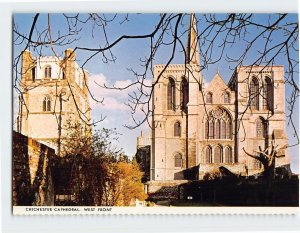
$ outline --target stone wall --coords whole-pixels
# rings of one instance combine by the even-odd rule
[[[145,190],[148,195],[149,199],[154,201],[161,200],[175,200],[179,199],[179,194],[180,196],[179,189],[180,185],[184,184],[189,182],[186,180],[177,180],[175,181],[151,181],[145,184]]]
[[[52,168],[54,164],[55,155],[54,150],[40,143],[35,140],[14,131],[13,134],[13,206],[31,205],[38,206],[48,205],[46,206],[54,205],[54,190],[52,176]]]

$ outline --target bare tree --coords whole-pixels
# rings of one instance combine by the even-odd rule
[[[271,145],[267,146],[266,144],[264,149],[260,145],[258,151],[255,151],[255,155],[248,152],[243,148],[243,151],[249,156],[259,161],[263,165],[264,171],[263,169],[263,174],[266,180],[270,182],[275,179],[275,163],[277,158],[283,157],[286,155],[280,153],[281,150],[286,149],[288,145],[276,145],[275,138],[274,134],[272,134],[272,138],[271,143]]]
[[[110,15],[94,14],[62,14],[59,29],[54,29],[59,25],[53,25],[52,15],[48,13],[46,23],[38,26],[39,19],[44,16],[38,14],[34,15],[31,27],[25,31],[19,28],[17,22],[14,23],[14,45],[23,47],[20,53],[14,56],[14,87],[21,96],[21,101],[23,101],[20,90],[21,82],[20,60],[23,52],[27,49],[31,50],[41,56],[50,49],[54,56],[59,56],[60,47],[74,46],[74,51],[85,55],[81,63],[82,70],[91,62],[106,63],[114,63],[117,59],[113,49],[127,41],[144,40],[148,45],[148,54],[142,55],[140,61],[142,67],[128,67],[134,78],[133,82],[123,87],[115,86],[99,85],[99,88],[112,89],[122,91],[131,88],[135,89],[129,95],[127,104],[132,114],[132,124],[125,126],[131,129],[135,128],[146,122],[151,128],[150,118],[153,112],[151,105],[151,99],[153,95],[153,90],[174,58],[179,56],[188,64],[187,51],[185,47],[185,39],[189,29],[188,19],[188,14],[160,14],[153,23],[153,27],[148,33],[136,34],[124,33],[112,38],[109,32],[113,24],[117,22],[125,28],[131,21],[131,15]],[[295,127],[294,118],[294,111],[299,92],[299,87],[296,79],[298,75],[298,21],[286,14],[269,14],[267,20],[262,20],[255,14],[204,14],[197,16],[198,32],[197,40],[201,61],[199,72],[209,68],[213,64],[224,61],[228,62],[232,67],[245,66],[251,67],[260,65],[265,68],[276,64],[279,58],[288,64],[285,71],[285,81],[291,91],[287,98],[288,108],[287,118],[289,124],[293,127],[296,140],[295,145],[299,143],[298,133]],[[100,36],[98,46],[79,46],[77,42],[80,41],[81,34],[85,28],[91,28],[91,39],[95,36],[97,31]],[[160,72],[157,80],[153,83],[149,83],[153,74],[153,65],[160,55],[162,51],[167,51],[165,66]],[[239,54],[230,55],[230,49],[240,47]],[[90,97],[99,102],[104,100],[95,98],[93,93],[89,90]],[[199,89],[204,97],[202,83],[199,83]],[[240,115],[241,120],[249,106],[249,102],[246,111]],[[93,124],[104,119],[102,118],[91,123]],[[240,126],[244,130],[242,120]],[[191,68],[187,65],[186,72]],[[89,122],[83,118],[86,123]]]

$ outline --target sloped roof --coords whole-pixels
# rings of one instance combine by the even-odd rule
[[[219,73],[218,71],[212,80],[208,85],[206,89],[206,91],[210,91],[215,92],[219,90],[225,91],[224,90],[228,89],[228,87]]]

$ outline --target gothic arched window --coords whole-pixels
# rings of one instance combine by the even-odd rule
[[[52,69],[50,65],[49,65],[45,67],[45,78],[51,78],[51,73]]]
[[[265,138],[267,135],[267,121],[260,117],[259,117],[256,122],[256,137],[261,137]]]
[[[45,96],[43,100],[43,110],[44,112],[49,111],[51,111],[51,101],[49,96]]]
[[[228,112],[224,109],[220,108],[215,108],[217,109],[214,109],[209,112],[209,116],[206,118],[205,127],[205,138],[208,139],[232,139],[232,132],[233,124],[231,119],[232,119]]]
[[[226,121],[223,119],[221,122],[221,139],[226,139]]]
[[[218,164],[223,162],[222,149],[222,147],[221,146],[217,146],[216,148],[215,146],[214,153],[214,163]]]
[[[169,80],[167,88],[167,106],[168,110],[175,110],[176,104],[176,93],[175,88],[176,90],[175,81],[171,78],[169,78]]]
[[[181,137],[181,126],[180,122],[176,122],[174,125],[174,136]]]
[[[224,102],[225,104],[229,104],[230,102],[230,93],[226,92],[224,94]]]
[[[209,134],[209,139],[214,139],[215,135],[214,126],[214,120],[210,120],[209,123],[209,129],[208,136]]]
[[[229,146],[225,148],[225,163],[229,164],[233,163],[232,152],[231,146],[230,148]]]
[[[36,69],[34,66],[31,71],[32,77],[32,81],[35,81],[36,77]]]
[[[249,99],[250,107],[251,109],[255,109],[258,110],[259,108],[259,83],[257,79],[258,78],[253,77],[250,83]]]
[[[232,137],[232,122],[231,121],[227,121],[226,128],[226,139],[231,139]]]
[[[265,77],[263,88],[263,108],[272,111],[273,109],[273,94],[274,96],[273,89],[273,85],[271,79],[269,77]]]
[[[178,153],[177,153],[174,158],[174,163],[175,167],[182,167],[182,155]]]
[[[180,100],[181,110],[185,111],[187,106],[187,104],[189,100],[189,86],[187,81],[186,78],[183,78],[181,82]]]
[[[210,91],[208,94],[207,92],[206,99],[206,103],[208,104],[212,104],[213,102],[213,95]]]
[[[212,162],[212,148],[209,146],[207,146],[205,150],[205,163],[207,164],[211,164]]]
[[[218,118],[216,121],[215,130],[216,134],[215,137],[216,139],[220,139],[221,137],[221,128],[220,121]]]
[[[205,123],[205,139],[208,139],[209,137],[209,123],[208,119]]]

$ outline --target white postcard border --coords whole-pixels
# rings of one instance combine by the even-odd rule
[[[93,5],[90,3],[67,0],[62,4],[57,2],[45,4],[41,0],[21,1],[0,0],[0,13],[1,17],[0,28],[2,32],[1,41],[3,56],[0,63],[2,78],[0,79],[1,105],[7,114],[0,114],[1,126],[0,136],[1,140],[0,147],[1,153],[0,165],[1,181],[0,204],[0,231],[4,233],[13,232],[70,232],[74,233],[85,232],[121,232],[145,232],[177,232],[183,228],[184,232],[215,231],[220,230],[230,232],[239,232],[243,229],[249,231],[254,230],[262,232],[278,231],[293,232],[299,232],[299,223],[300,219],[299,208],[275,207],[238,207],[226,208],[226,213],[214,213],[208,216],[195,216],[190,208],[189,217],[185,218],[178,215],[145,215],[137,217],[128,214],[128,208],[122,207],[126,212],[124,217],[117,215],[111,215],[106,218],[92,218],[91,214],[80,216],[60,216],[48,213],[49,217],[40,215],[31,216],[27,213],[15,217],[24,207],[17,206],[12,208],[11,195],[11,128],[12,123],[11,110],[11,80],[3,77],[11,77],[11,24],[10,26],[12,12],[55,11],[76,10],[76,6],[81,6],[81,11],[85,11]],[[185,1],[175,1],[166,8],[168,2],[162,8],[161,3],[168,1],[149,1],[146,5],[142,0],[134,2],[125,0],[119,2],[107,0],[106,5],[97,3],[97,7],[92,8],[95,12],[100,8],[106,12],[116,9],[125,12],[133,12],[137,10],[142,12],[173,11],[189,12],[193,11],[197,12],[204,11],[216,12],[229,10],[243,12],[290,12],[294,13],[298,12],[298,0],[293,0],[288,1],[284,0],[263,1],[259,0],[238,1],[234,0],[228,1],[213,1],[209,0],[193,1],[193,5]],[[229,212],[234,208],[242,208],[242,211],[246,216]],[[291,215],[282,218],[281,214],[289,214],[287,210],[291,210],[296,215]],[[202,213],[207,207],[201,207],[201,211],[198,210],[197,214],[209,214],[213,212]],[[185,207],[180,207],[180,215]],[[154,211],[156,207],[151,207],[150,211]],[[211,207],[212,211],[220,207]],[[135,212],[139,215],[140,208]],[[72,1],[72,7],[67,3]],[[258,219],[255,215],[260,215]]]
[[[138,214],[168,214],[166,215],[181,214],[185,215],[192,214],[256,214],[260,215],[271,214],[295,214],[299,212],[299,207],[171,207],[128,207],[94,206],[13,206],[13,214],[16,215],[114,215],[119,214],[123,215]]]

